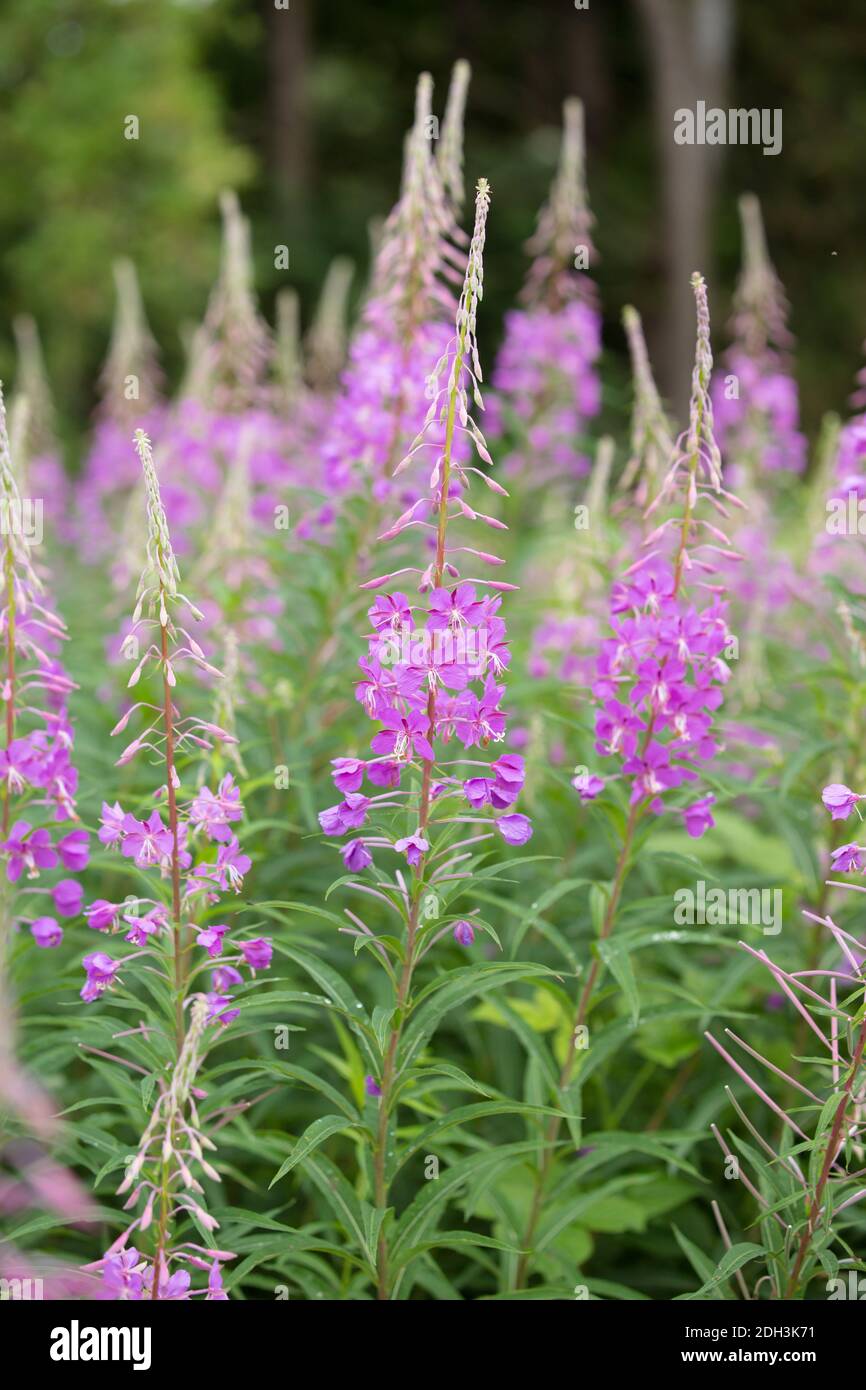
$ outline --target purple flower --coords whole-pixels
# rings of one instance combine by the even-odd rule
[[[228,845],[219,845],[216,864],[200,864],[195,871],[195,876],[216,882],[222,891],[231,890],[238,893],[243,885],[243,878],[251,866],[251,859],[241,852],[237,839],[233,837]]]
[[[64,867],[71,872],[79,872],[85,869],[89,861],[89,837],[87,832],[81,828],[70,832],[57,842],[56,848]]]
[[[228,1294],[224,1291],[222,1280],[221,1267],[218,1261],[214,1260],[211,1267],[208,1280],[208,1290],[205,1301],[228,1301]]]
[[[123,817],[123,838],[121,852],[124,857],[133,858],[138,867],[144,868],[158,863],[172,853],[173,841],[171,832],[164,824],[158,811],[154,809],[147,821],[141,822],[130,814]]]
[[[579,793],[581,803],[585,804],[593,801],[603,790],[605,786],[604,779],[588,772],[581,772],[573,778],[571,784]]]
[[[460,920],[454,924],[453,931],[453,935],[456,942],[465,947],[469,947],[473,945],[475,937],[473,925],[468,920]]]
[[[225,964],[216,967],[211,973],[211,979],[213,990],[216,994],[225,994],[232,987],[243,984],[243,977],[235,967]]]
[[[240,798],[240,791],[234,784],[234,780],[231,774],[227,774],[221,779],[216,796],[206,787],[202,787],[191,805],[190,818],[194,824],[202,825],[210,839],[222,843],[228,843],[232,837],[230,824],[242,818],[243,808]]]
[[[103,952],[97,952],[84,956],[82,963],[87,975],[85,984],[80,992],[81,998],[87,1002],[91,1002],[113,984],[121,963],[113,959]]]
[[[334,768],[332,775],[335,784],[338,790],[344,793],[357,792],[362,784],[366,765],[362,759],[340,757],[331,760]]]
[[[64,879],[57,882],[51,890],[56,911],[62,916],[70,917],[76,916],[81,912],[83,901],[83,887],[74,879]]]
[[[506,842],[512,845],[523,845],[531,838],[533,832],[530,820],[523,814],[515,813],[499,817],[495,823]]]
[[[434,590],[429,597],[429,608],[427,627],[432,630],[449,628],[455,630],[465,625],[473,626],[482,621],[485,614],[485,603],[478,601],[475,587],[472,583],[464,582],[451,591],[441,588]]]
[[[6,784],[9,794],[18,795],[23,791],[28,782],[33,780],[37,773],[37,768],[34,762],[32,745],[28,739],[16,739],[9,744],[8,749],[0,750],[0,781]]]
[[[364,825],[370,799],[358,793],[349,792],[344,801],[319,813],[320,826],[326,834],[341,835],[350,829],[359,829]]]
[[[414,867],[419,863],[421,858],[429,849],[429,842],[422,836],[420,829],[410,835],[395,842],[394,849],[399,853],[405,853],[410,866]]]
[[[864,869],[861,857],[862,847],[852,843],[844,845],[832,852],[831,857],[833,870],[841,873],[860,872]]]
[[[225,1027],[239,1016],[240,1009],[236,1007],[232,1008],[225,1007],[232,1003],[232,996],[227,994],[208,993],[205,997],[208,1004],[207,1022],[217,1022],[220,1026]]]
[[[116,801],[113,808],[103,801],[101,820],[101,827],[98,833],[98,839],[104,845],[120,843],[123,837],[126,814]]]
[[[405,761],[417,753],[425,760],[433,761],[435,756],[428,737],[428,722],[422,714],[414,710],[404,714],[394,709],[384,709],[378,717],[385,728],[371,740],[372,751],[381,755],[394,755],[398,760]]]
[[[273,946],[269,940],[262,938],[258,938],[241,942],[240,947],[245,963],[253,971],[270,968],[273,952]]]
[[[368,612],[373,627],[378,633],[387,628],[396,632],[411,625],[411,610],[407,596],[399,591],[389,595],[378,595]]]
[[[463,793],[472,808],[478,810],[490,802],[492,789],[495,785],[490,779],[483,777],[475,777],[466,780],[463,785]]]
[[[395,787],[399,786],[402,768],[399,763],[386,760],[370,761],[366,766],[368,779],[372,784],[382,787]]]
[[[89,927],[98,931],[111,931],[116,924],[120,911],[120,906],[101,899],[96,899],[85,910],[84,914],[87,919]]]
[[[38,946],[42,948],[50,948],[58,946],[63,938],[63,931],[55,919],[46,916],[33,920],[30,930]]]
[[[495,782],[491,790],[490,799],[495,809],[504,809],[515,801],[523,787],[525,779],[525,768],[523,756],[516,754],[504,754],[491,764],[491,769],[495,775]]]
[[[833,820],[846,819],[862,797],[843,784],[830,784],[823,789],[822,800],[825,806],[830,812]]]
[[[341,848],[341,852],[345,869],[351,873],[359,873],[369,866],[372,862],[372,857],[367,849],[363,840],[359,839],[351,841]]]
[[[214,924],[199,931],[196,937],[196,944],[207,950],[209,956],[213,959],[217,957],[222,953],[223,945],[223,938],[229,930],[228,924]]]
[[[164,1270],[160,1275],[158,1285],[158,1296],[160,1301],[187,1300],[189,1296],[191,1277],[187,1270],[179,1270],[170,1276]],[[144,1274],[144,1284],[150,1298],[153,1284],[153,1267]]]
[[[691,838],[701,838],[707,830],[714,827],[715,823],[709,808],[715,803],[715,797],[712,793],[685,808],[682,812],[686,831]]]
[[[103,1263],[102,1272],[106,1298],[122,1301],[137,1301],[142,1298],[143,1278],[139,1267],[143,1263],[136,1248],[131,1247],[106,1258]]]
[[[51,838],[47,829],[38,829],[32,832],[29,822],[19,821],[13,824],[9,838],[2,847],[8,855],[7,877],[10,882],[17,882],[26,867],[28,878],[37,878],[40,869],[56,867],[57,856],[51,844]]]
[[[366,1093],[368,1097],[377,1098],[382,1096],[382,1091],[375,1079],[372,1075],[366,1075],[364,1083]]]
[[[124,921],[131,927],[125,939],[136,945],[142,947],[146,945],[149,937],[157,934],[168,922],[166,911],[161,905],[152,909],[142,916],[136,916],[132,914],[124,914]]]

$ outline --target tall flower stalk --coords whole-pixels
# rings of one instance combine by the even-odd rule
[[[269,967],[272,951],[270,940],[230,935],[230,926],[213,920],[221,893],[238,893],[252,861],[242,851],[233,827],[244,817],[240,791],[227,772],[214,790],[194,777],[194,763],[218,744],[232,745],[235,736],[206,718],[181,714],[175,702],[179,671],[190,667],[209,679],[222,679],[183,622],[200,619],[200,612],[183,592],[149,437],[139,429],[134,438],[145,484],[146,556],[125,653],[137,661],[127,685],[142,688],[143,696],[125,712],[112,734],[121,734],[134,717],[143,718],[144,728],[123,750],[117,762],[124,767],[145,751],[162,771],[150,814],[142,818],[104,802],[98,839],[140,870],[159,877],[152,896],[127,897],[121,904],[97,899],[85,911],[90,928],[105,934],[124,933],[133,950],[118,958],[98,950],[83,957],[86,976],[81,998],[90,1003],[111,990],[120,991],[143,1011],[139,1028],[120,1036],[142,1033],[158,1050],[160,1095],[134,1164],[118,1191],[125,1192],[137,1180],[128,1204],[143,1203],[143,1209],[99,1263],[110,1297],[190,1297],[188,1269],[171,1269],[172,1261],[212,1270],[208,1297],[220,1297],[219,1263],[229,1255],[177,1240],[176,1222],[189,1213],[210,1231],[217,1225],[197,1200],[202,1188],[189,1169],[190,1155],[211,1179],[216,1173],[202,1158],[206,1142],[195,1112],[192,1079],[205,1058],[214,1027],[223,1028],[239,1015],[231,992],[242,983],[241,965],[253,972]],[[133,987],[145,972],[162,982],[171,1014],[170,1034],[160,1013],[137,997]],[[150,1260],[128,1245],[131,1235],[148,1229],[157,1203],[157,1241]],[[212,970],[211,989],[201,989],[200,976]],[[192,774],[195,788],[184,794],[184,780]]]
[[[427,385],[431,401],[424,427],[396,472],[401,473],[421,450],[433,446],[435,457],[425,493],[382,535],[388,541],[410,530],[419,531],[429,545],[429,560],[421,567],[409,565],[368,582],[364,588],[380,588],[402,574],[416,574],[422,603],[414,603],[400,591],[378,596],[369,614],[373,630],[357,696],[380,728],[371,743],[375,759],[336,758],[334,780],[345,799],[319,816],[328,834],[355,832],[390,808],[401,809],[405,834],[366,832],[343,847],[343,860],[350,875],[374,868],[373,894],[398,910],[405,930],[400,944],[374,935],[360,917],[350,912],[351,934],[375,951],[391,982],[393,1001],[376,1071],[367,1077],[367,1094],[378,1107],[373,1140],[373,1194],[377,1216],[376,1285],[380,1300],[394,1296],[388,1217],[394,1161],[391,1156],[400,1088],[427,1035],[415,1011],[413,983],[418,964],[449,932],[460,947],[471,948],[477,930],[490,930],[474,910],[459,918],[450,901],[472,888],[473,847],[497,830],[509,844],[524,844],[532,832],[527,818],[511,810],[523,783],[523,761],[506,753],[491,762],[441,755],[452,741],[480,750],[504,737],[505,717],[498,705],[504,689],[495,679],[509,661],[498,592],[480,598],[476,585],[490,583],[494,591],[512,587],[497,581],[465,580],[449,590],[448,581],[460,580],[461,555],[498,566],[499,557],[453,541],[451,527],[463,519],[501,526],[468,504],[470,474],[502,492],[485,471],[458,460],[454,444],[461,433],[472,441],[482,461],[489,461],[484,439],[470,412],[470,394],[480,406],[480,370],[475,333],[477,309],[483,293],[483,252],[489,197],[487,181],[478,181],[475,222],[453,338]],[[391,876],[374,867],[372,851],[403,857],[410,872],[408,883],[399,869]],[[369,798],[358,791],[365,778],[388,791]],[[415,775],[409,791],[399,787],[405,774]],[[454,839],[463,825],[471,827],[468,838]],[[472,689],[473,682],[484,682],[480,695]],[[458,776],[462,763],[470,775]]]
[[[733,344],[723,358],[723,368],[713,394],[720,442],[730,464],[746,466],[746,477],[737,481],[766,484],[766,473],[802,473],[806,466],[806,439],[799,429],[798,391],[790,363],[794,340],[787,325],[788,306],[782,286],[769,258],[759,203],[755,195],[743,195],[739,203],[743,246],[743,265],[734,298],[734,313],[731,325]]]
[[[531,475],[533,481],[572,480],[589,474],[591,464],[583,439],[589,420],[599,412],[601,404],[600,384],[595,364],[601,352],[601,325],[596,288],[591,276],[596,253],[591,236],[593,220],[586,197],[583,105],[574,97],[564,103],[562,148],[559,165],[548,200],[539,216],[536,232],[526,247],[533,259],[521,297],[525,306],[506,315],[505,338],[493,373],[493,433],[514,432],[518,447],[504,459],[505,472]]]
[[[688,429],[679,438],[674,458],[646,514],[655,519],[660,509],[678,502],[678,509],[653,528],[642,544],[643,554],[614,585],[611,594],[611,636],[602,643],[593,690],[597,703],[595,752],[618,762],[620,771],[611,781],[622,780],[629,790],[628,807],[615,868],[607,893],[591,964],[579,994],[571,1030],[572,1044],[559,1075],[559,1100],[566,1103],[581,1055],[578,1039],[589,1018],[606,957],[605,945],[616,927],[622,894],[633,863],[639,832],[669,809],[670,793],[699,778],[694,764],[709,761],[717,752],[711,729],[729,671],[723,657],[728,637],[721,586],[709,578],[716,575],[719,560],[733,558],[725,533],[697,512],[703,504],[724,515],[736,499],[722,487],[720,454],[715,442],[709,389],[712,366],[709,317],[704,280],[696,274],[692,281],[696,299],[697,337]],[[531,1268],[532,1250],[564,1115],[559,1113],[548,1121],[515,1283],[522,1289]],[[678,808],[688,834],[699,838],[712,824],[712,793]],[[579,787],[582,802],[594,801],[606,790],[606,779],[594,776]],[[686,579],[711,592],[711,602],[701,610],[687,599]]]

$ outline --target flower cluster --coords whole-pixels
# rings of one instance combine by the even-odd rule
[[[432,79],[423,73],[418,81],[414,124],[408,139],[401,196],[385,223],[374,267],[371,291],[349,353],[349,360],[322,445],[323,477],[329,491],[342,491],[370,478],[377,495],[388,495],[396,467],[423,422],[429,400],[431,374],[447,352],[455,297],[447,282],[455,280],[460,235],[441,169],[432,154],[430,142]],[[449,141],[445,146],[449,187],[453,190],[456,179],[455,131],[462,109],[460,99],[450,99]],[[454,80],[458,95],[468,76],[459,64]]]
[[[697,301],[698,331],[689,425],[673,463],[647,513],[651,515],[672,498],[681,497],[683,511],[658,525],[645,540],[646,553],[611,589],[611,635],[601,646],[593,689],[598,705],[595,728],[597,753],[619,758],[623,775],[630,780],[630,804],[634,810],[664,811],[666,793],[697,779],[695,764],[713,758],[719,748],[713,733],[713,717],[722,702],[722,689],[730,674],[724,656],[730,638],[721,584],[702,581],[713,597],[704,608],[687,601],[682,588],[685,572],[716,575],[719,562],[736,558],[722,530],[694,513],[702,500],[726,516],[725,502],[737,502],[721,485],[720,457],[713,436],[713,414],[708,390],[712,366],[706,293],[701,276],[692,279]],[[686,806],[682,812],[687,832],[696,838],[713,825],[711,793]],[[580,786],[581,800],[590,799],[588,787]]]
[[[84,893],[76,879],[52,876],[52,871],[79,873],[88,863],[88,836],[81,827],[56,835],[57,826],[77,820],[75,801],[78,777],[72,761],[73,731],[66,702],[75,687],[59,659],[66,627],[54,611],[45,584],[35,568],[22,520],[22,504],[12,460],[0,387],[0,505],[5,519],[2,568],[3,596],[0,611],[0,640],[4,654],[3,694],[5,736],[0,753],[0,783],[2,799],[0,846],[7,883],[17,885],[20,908],[15,921],[29,922],[31,934],[41,948],[57,947],[64,936],[56,917],[72,918],[80,912]]]
[[[788,357],[793,340],[786,324],[787,307],[782,287],[768,258],[758,200],[750,194],[740,200],[744,250],[743,269],[736,291],[732,346],[724,357],[724,374],[713,394],[719,441],[727,457],[736,463],[747,464],[756,480],[767,472],[804,472],[806,465],[806,439],[799,429],[799,405],[797,385],[791,373]]]
[[[409,766],[423,773],[425,793],[417,830],[393,840],[379,834],[356,836],[342,849],[345,867],[354,874],[371,865],[373,848],[390,847],[416,869],[430,848],[427,821],[430,804],[436,804],[438,816],[465,816],[466,810],[493,815],[496,829],[511,844],[523,844],[532,833],[528,818],[511,810],[524,782],[523,758],[505,753],[491,763],[456,757],[439,769],[434,744],[461,744],[464,750],[483,749],[504,739],[506,719],[500,705],[505,687],[498,681],[510,660],[504,621],[499,615],[502,593],[480,594],[477,579],[443,585],[445,575],[459,581],[455,556],[464,552],[495,566],[499,558],[471,547],[446,545],[447,523],[462,518],[502,525],[471,507],[465,498],[471,472],[500,492],[487,474],[454,461],[450,445],[458,428],[471,437],[486,458],[484,439],[469,413],[467,386],[472,380],[477,398],[480,372],[475,341],[475,312],[482,290],[482,257],[489,192],[481,180],[468,269],[457,315],[457,333],[437,376],[449,365],[447,384],[435,393],[424,429],[397,472],[427,443],[427,430],[444,426],[447,445],[430,472],[429,489],[383,535],[390,540],[412,526],[427,530],[436,541],[435,557],[423,571],[408,567],[396,573],[419,573],[423,603],[412,602],[401,590],[377,596],[368,613],[372,629],[356,695],[369,717],[379,726],[371,741],[372,759],[335,758],[333,780],[345,799],[319,814],[323,831],[333,836],[362,830],[371,814],[399,807],[413,794],[400,789],[402,775]],[[365,779],[383,792],[369,797],[360,790]],[[364,588],[380,587],[396,576],[392,574],[370,581]],[[473,768],[468,778],[453,773],[461,764]]]
[[[214,965],[208,1017],[224,1025],[237,1016],[229,989],[243,982],[238,967],[244,965],[253,971],[269,966],[272,946],[264,938],[232,943],[225,939],[229,928],[209,920],[220,893],[239,892],[252,861],[241,849],[234,828],[244,815],[240,792],[231,773],[225,773],[215,791],[201,784],[192,796],[183,798],[177,757],[210,751],[216,742],[232,745],[234,736],[214,723],[194,716],[181,717],[173,701],[179,666],[220,678],[189,631],[173,622],[172,612],[182,606],[196,619],[200,613],[179,590],[180,576],[171,543],[149,440],[141,431],[135,440],[144,475],[148,523],[147,556],[129,636],[130,651],[144,649],[127,683],[133,688],[152,670],[162,678],[161,705],[145,698],[131,705],[113,730],[117,736],[139,710],[144,714],[145,728],[126,746],[117,761],[123,766],[145,749],[165,764],[166,782],[156,792],[156,805],[142,818],[127,811],[118,803],[103,805],[98,839],[143,870],[154,871],[167,886],[166,896],[128,898],[120,904],[96,899],[85,911],[90,928],[113,935],[122,931],[135,950],[119,961],[99,950],[84,957],[86,980],[81,992],[87,1002],[95,999],[116,982],[123,968],[173,935],[176,986],[183,984],[191,944],[202,948]]]
[[[600,412],[601,398],[596,363],[601,351],[601,323],[593,284],[586,272],[595,253],[590,237],[592,221],[587,204],[584,177],[583,115],[581,102],[571,99],[565,103],[561,161],[549,200],[540,215],[537,231],[528,248],[534,257],[523,296],[527,307],[507,314],[504,341],[494,370],[491,429],[497,434],[513,428],[520,442],[516,451],[502,460],[505,472],[530,471],[536,481],[585,476],[591,465],[580,444],[588,420]]]

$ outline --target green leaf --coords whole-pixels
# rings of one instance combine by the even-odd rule
[[[291,1154],[280,1167],[270,1183],[269,1188],[274,1186],[277,1181],[301,1162],[333,1134],[346,1131],[352,1126],[347,1125],[345,1116],[326,1115],[313,1122],[296,1143]]]

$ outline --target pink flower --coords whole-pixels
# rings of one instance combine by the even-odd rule
[[[429,596],[429,613],[426,626],[431,630],[448,628],[457,629],[464,625],[473,626],[482,621],[485,613],[485,603],[478,601],[475,586],[465,581],[451,591],[441,588],[434,590]]]
[[[365,845],[363,840],[359,839],[351,841],[341,848],[341,852],[346,870],[351,873],[359,873],[369,866],[372,862],[372,857]]]
[[[209,955],[212,959],[217,957],[221,954],[223,947],[223,938],[229,929],[228,925],[222,924],[214,924],[198,932],[196,939],[196,944],[207,950]]]
[[[55,919],[46,916],[34,920],[30,929],[34,939],[40,948],[52,948],[58,946],[63,938],[63,931]]]
[[[98,833],[98,839],[104,846],[119,843],[123,840],[123,830],[126,814],[117,802],[111,808],[107,803],[103,802],[101,818],[101,827]]]
[[[120,906],[101,899],[96,899],[85,910],[84,914],[87,919],[88,926],[97,931],[109,931],[113,929],[117,921],[120,911]]]
[[[171,832],[164,824],[158,811],[154,809],[147,821],[141,822],[131,815],[123,816],[123,841],[121,849],[122,856],[133,858],[137,866],[143,868],[159,863],[164,858],[172,853],[173,841]]]
[[[846,819],[862,797],[843,784],[830,784],[823,789],[822,800],[825,806],[830,812],[833,820]]]
[[[367,777],[372,784],[382,787],[396,787],[400,785],[401,767],[397,762],[383,760],[372,761],[367,764]]]
[[[239,892],[243,884],[243,878],[251,866],[251,859],[241,852],[237,839],[233,837],[229,844],[219,846],[216,864],[202,864],[196,867],[195,876],[212,880],[218,884],[221,890]]]
[[[495,823],[504,839],[511,845],[523,845],[531,838],[533,832],[530,820],[523,814],[516,813],[499,817]]]
[[[230,824],[242,819],[243,809],[240,797],[240,791],[234,784],[234,780],[231,774],[227,774],[221,779],[216,796],[208,787],[202,787],[193,802],[190,811],[190,817],[193,823],[204,827],[206,833],[210,839],[222,843],[227,843],[232,837]]]
[[[240,1012],[240,1008],[226,1008],[232,1001],[232,996],[225,994],[210,993],[205,996],[209,1007],[208,1006],[207,1022],[215,1022],[224,1027],[238,1017]]]
[[[862,852],[862,847],[852,843],[840,847],[831,853],[832,867],[833,871],[842,873],[859,872],[863,871]]]
[[[363,782],[365,767],[365,762],[356,758],[339,757],[331,760],[334,768],[332,775],[335,784],[339,791],[345,793],[358,791]]]
[[[686,831],[691,838],[701,838],[707,829],[714,827],[715,822],[709,809],[715,802],[714,794],[710,794],[682,810]]]
[[[240,948],[247,966],[254,971],[269,968],[272,960],[273,950],[271,942],[263,938],[258,938],[241,942]]]
[[[469,947],[473,945],[475,937],[473,925],[468,921],[462,920],[455,923],[453,929],[453,935],[456,942],[465,947]]]
[[[243,977],[235,967],[225,964],[215,967],[211,974],[211,980],[214,992],[218,994],[224,994],[232,987],[243,984]]]
[[[424,759],[433,762],[435,755],[428,738],[428,722],[422,714],[413,710],[403,715],[395,709],[387,708],[377,716],[385,728],[371,740],[372,751],[378,754],[393,755],[400,760],[407,760],[417,753]]]
[[[149,937],[157,934],[169,922],[164,907],[160,906],[152,909],[141,917],[130,914],[124,914],[124,920],[131,928],[124,938],[139,947],[146,946]]]
[[[490,765],[496,779],[491,791],[490,800],[495,809],[504,809],[516,800],[524,784],[525,778],[524,758],[517,754],[504,754]]]
[[[81,828],[70,832],[57,842],[56,848],[64,867],[68,870],[74,872],[79,872],[86,868],[89,860],[89,837],[87,832]]]
[[[74,879],[64,879],[57,882],[51,889],[56,911],[61,915],[69,917],[78,915],[81,911],[83,900],[83,887]]]
[[[103,952],[95,952],[84,957],[82,963],[86,973],[87,979],[80,993],[82,999],[86,1002],[91,1002],[113,984],[121,963],[113,959]]]
[[[1,848],[9,855],[7,866],[7,877],[10,882],[17,882],[26,867],[28,878],[37,878],[41,868],[54,868],[57,863],[57,856],[52,846],[49,832],[45,828],[32,831],[29,823],[25,821],[17,821],[12,827],[9,838]]]
[[[583,772],[574,777],[571,784],[578,792],[582,803],[586,804],[594,800],[605,787],[605,781],[596,775]]]
[[[395,842],[394,849],[399,853],[406,853],[407,860],[410,866],[417,866],[423,854],[429,850],[429,843],[421,834],[420,830],[416,830],[416,832]]]

